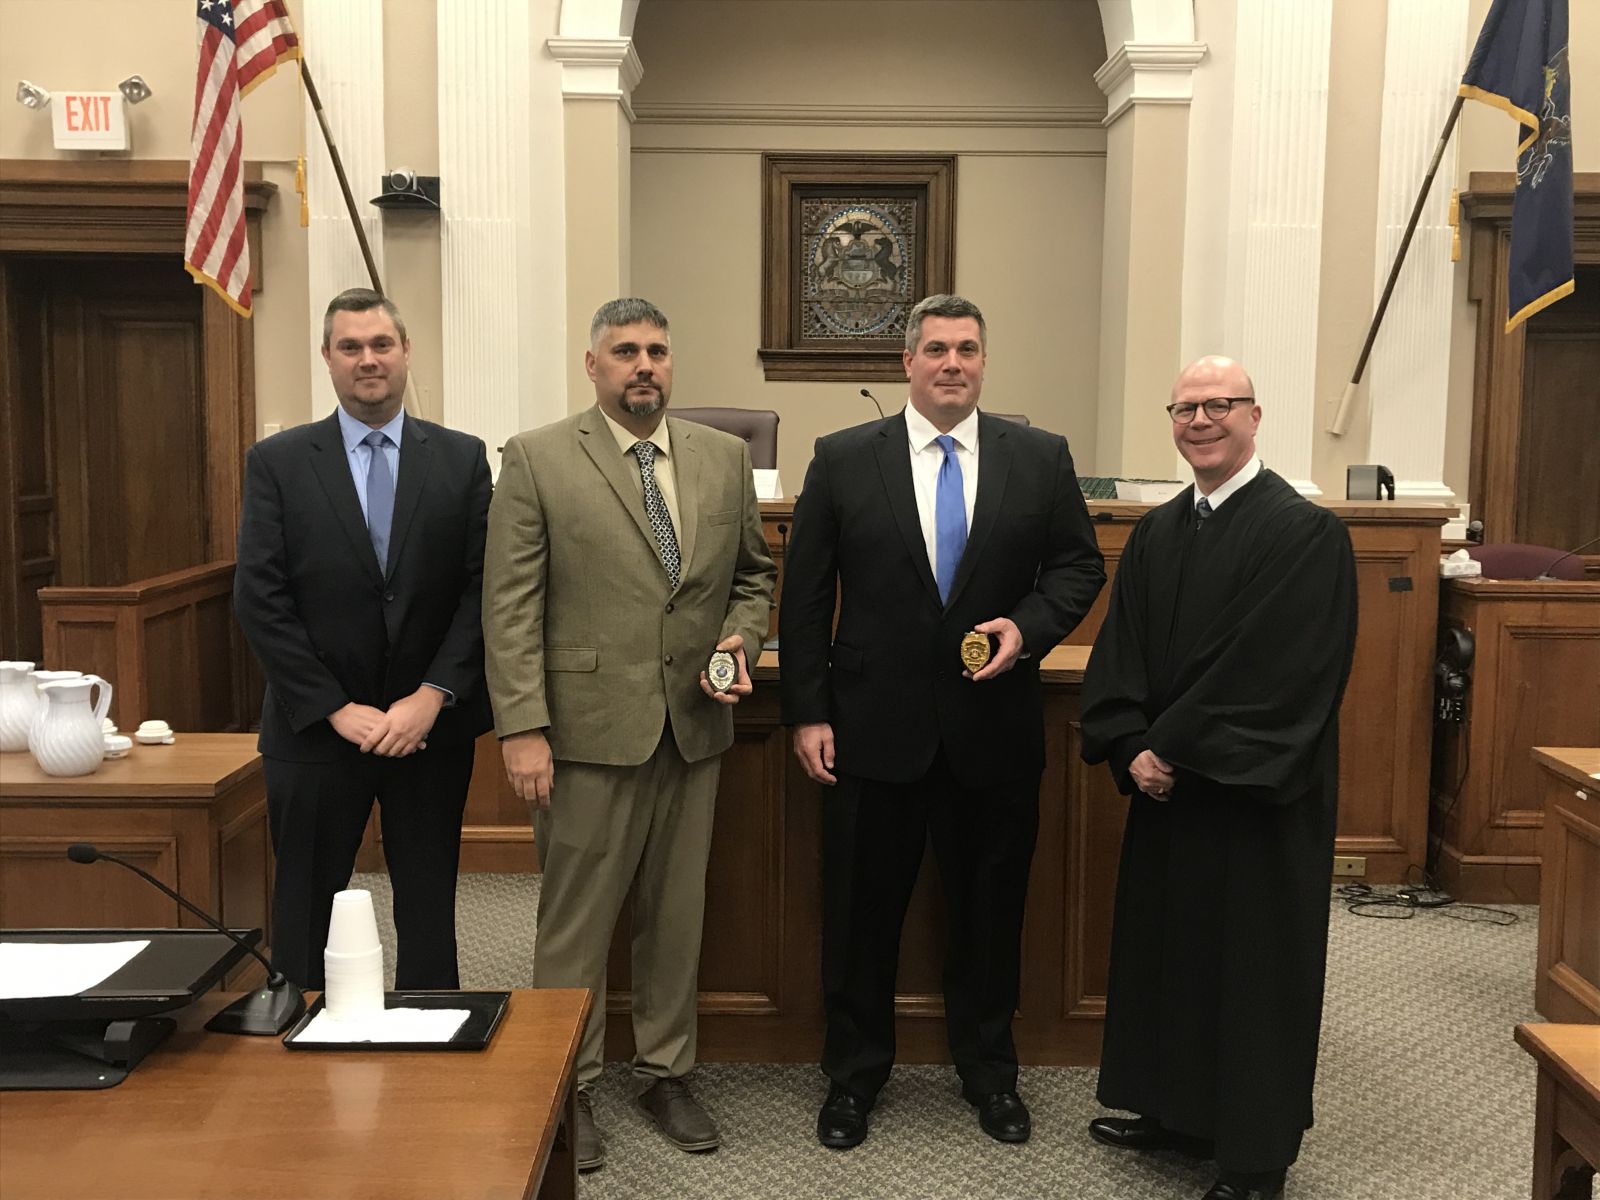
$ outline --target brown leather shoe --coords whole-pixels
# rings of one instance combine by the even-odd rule
[[[578,1172],[588,1172],[599,1168],[604,1163],[604,1147],[592,1112],[592,1099],[588,1091],[580,1089],[576,1099],[576,1118],[574,1136],[574,1150]]]
[[[664,1136],[678,1148],[687,1152],[702,1152],[716,1149],[721,1143],[716,1123],[690,1093],[687,1083],[681,1078],[662,1078],[647,1088],[636,1100],[640,1109],[652,1118]]]

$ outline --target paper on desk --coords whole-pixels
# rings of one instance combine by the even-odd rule
[[[92,943],[0,942],[0,999],[40,998],[77,995],[99,985],[123,967],[150,944],[149,939]]]
[[[346,1043],[391,1043],[449,1042],[470,1014],[466,1009],[389,1008],[353,1019],[336,1019],[325,1010],[319,1012],[301,1033],[294,1038],[295,1042]]]

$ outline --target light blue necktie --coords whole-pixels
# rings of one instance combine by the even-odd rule
[[[384,448],[391,442],[383,431],[373,430],[362,441],[371,448],[366,479],[367,501],[367,517],[369,533],[380,569],[386,572],[395,498],[395,483]]]
[[[957,571],[967,540],[967,523],[962,470],[955,453],[954,438],[946,434],[935,438],[944,455],[937,477],[935,500],[935,520],[936,580],[941,602],[948,603]]]

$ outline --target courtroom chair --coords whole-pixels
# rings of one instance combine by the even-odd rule
[[[770,470],[777,469],[777,441],[779,414],[771,410],[752,410],[730,407],[699,407],[681,408],[673,407],[668,410],[670,415],[730,433],[742,438],[748,445],[753,468]]]
[[[993,412],[989,412],[988,415],[1012,422],[1024,427],[1029,427],[1031,423],[1028,417],[1023,414],[1017,414]]]
[[[1576,554],[1563,558],[1565,552],[1561,549],[1522,543],[1499,543],[1466,547],[1469,557],[1481,563],[1484,577],[1505,580],[1531,580],[1546,572],[1562,580],[1585,580],[1585,560]]]

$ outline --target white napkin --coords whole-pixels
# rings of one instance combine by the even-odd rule
[[[338,1019],[322,1009],[295,1039],[296,1042],[335,1043],[402,1043],[449,1042],[471,1014],[465,1009],[390,1008],[352,1019]]]

